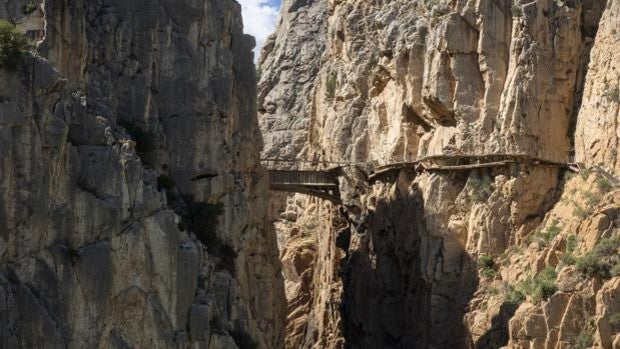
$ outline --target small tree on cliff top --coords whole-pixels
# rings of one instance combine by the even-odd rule
[[[26,37],[22,33],[17,30],[13,24],[5,20],[0,20],[0,67],[1,67],[11,70],[15,70],[19,66],[24,54],[29,48],[29,43]]]

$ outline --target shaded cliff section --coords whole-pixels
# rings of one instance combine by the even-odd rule
[[[258,162],[261,139],[256,118],[256,85],[251,51],[255,41],[242,33],[240,6],[232,1],[45,1],[42,8],[25,15],[23,1],[10,1],[0,6],[0,17],[15,20],[37,40],[36,56],[28,55],[17,71],[0,70],[0,337],[2,347],[29,348],[174,348],[280,348],[283,343],[284,298],[275,235],[266,221],[265,200],[269,192]]]

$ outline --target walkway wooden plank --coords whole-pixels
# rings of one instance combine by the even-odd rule
[[[341,204],[341,200],[339,196],[325,192],[320,190],[316,190],[309,188],[305,186],[297,185],[289,185],[271,184],[270,189],[274,191],[290,192],[304,194],[321,198],[330,201],[335,204]]]
[[[308,171],[292,170],[288,171],[284,170],[270,170],[269,173],[270,182],[280,184],[313,184],[338,185],[338,179],[335,173],[324,171]]]

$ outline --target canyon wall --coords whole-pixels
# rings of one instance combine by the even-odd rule
[[[261,53],[258,108],[261,128],[265,136],[265,157],[343,163],[339,190],[344,203],[340,207],[298,194],[274,202],[289,309],[286,331],[287,348],[547,348],[588,347],[617,348],[620,344],[617,321],[619,309],[618,264],[617,146],[618,98],[616,57],[619,37],[617,15],[620,2],[576,0],[496,1],[284,1],[277,30]],[[436,173],[402,170],[369,182],[367,176],[373,167],[435,155],[524,154],[550,161],[583,163],[578,177],[563,169],[522,162],[511,166]],[[590,271],[587,258],[599,260],[600,273]],[[291,167],[300,165],[292,162],[276,164]]]
[[[256,79],[252,60],[253,38],[243,35],[239,4],[230,0],[65,1],[45,0],[40,8],[24,1],[5,1],[0,6],[0,18],[17,21],[18,28],[37,42],[33,55],[27,55],[16,71],[0,68],[0,324],[0,347],[12,348],[282,348],[285,304],[275,233],[266,219],[268,188],[258,157],[262,144],[256,117]]]

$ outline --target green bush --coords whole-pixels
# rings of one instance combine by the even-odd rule
[[[566,253],[562,255],[561,260],[565,265],[573,265],[576,263],[577,259],[573,254],[568,254]]]
[[[598,276],[601,277],[606,278],[609,271],[607,267],[603,262],[599,260],[595,253],[589,252],[584,255],[584,256],[577,258],[576,263],[577,270],[589,276],[594,277]]]
[[[337,83],[337,79],[336,75],[332,72],[327,79],[326,84],[326,97],[329,101],[334,100]]]
[[[495,263],[492,258],[493,257],[483,255],[478,258],[477,263],[478,268],[480,269],[482,274],[486,277],[490,278],[496,275],[497,273],[497,267]]]
[[[519,284],[517,288],[520,292],[531,297],[534,303],[538,303],[542,300],[546,300],[551,296],[557,292],[556,278],[557,274],[553,268],[547,267],[535,276],[530,276],[521,282]]]
[[[522,10],[518,5],[514,5],[511,9],[512,16],[515,17],[521,17],[523,15]]]
[[[616,256],[620,247],[620,235],[612,238],[608,238],[600,240],[594,248],[593,252],[602,257],[607,256]]]
[[[479,257],[477,261],[477,266],[480,268],[494,268],[495,266],[495,264],[492,258],[492,257],[484,255],[483,255]]]
[[[21,62],[25,53],[30,47],[28,40],[22,33],[17,30],[13,24],[5,20],[0,20],[0,67],[3,67],[9,70],[16,70]]]
[[[575,337],[574,342],[574,348],[577,349],[585,349],[589,348],[593,345],[594,341],[592,335],[586,331],[582,331],[579,335]]]
[[[23,6],[23,10],[25,14],[30,14],[34,12],[40,7],[41,3],[41,1],[40,0],[38,1],[29,1]]]
[[[618,254],[618,250],[620,247],[620,235],[613,238],[602,239],[592,250],[576,260],[576,266],[577,270],[591,277],[600,277],[604,279],[610,278],[619,271],[620,256]]]

